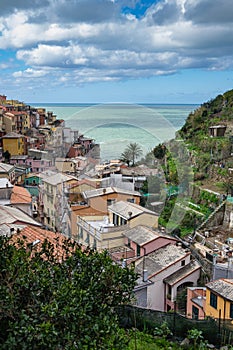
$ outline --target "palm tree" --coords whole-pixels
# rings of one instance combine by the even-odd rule
[[[127,150],[126,150],[121,154],[120,159],[120,160],[126,163],[127,163],[128,167],[130,165],[131,159],[131,153]]]
[[[136,165],[135,164],[135,160],[143,154],[141,147],[136,143],[130,143],[126,148],[124,152],[121,155],[121,159],[127,163],[129,166],[130,162],[132,162],[132,166]]]

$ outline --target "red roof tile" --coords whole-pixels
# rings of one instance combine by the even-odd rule
[[[31,199],[31,195],[28,190],[23,187],[15,185],[13,188],[10,200],[11,202],[11,204],[23,203],[28,204],[26,203],[31,203],[32,197]]]
[[[65,248],[64,247],[64,243],[67,239],[64,235],[43,229],[34,227],[29,225],[24,228],[18,233],[13,234],[10,239],[11,244],[12,243],[17,243],[18,240],[22,240],[24,241],[26,246],[30,244],[32,244],[36,250],[40,250],[40,249],[42,245],[45,240],[49,243],[53,245],[54,249],[54,256],[60,261],[65,257],[67,256],[67,252]],[[69,249],[70,253],[76,249],[71,247]],[[83,249],[84,251],[84,246]]]

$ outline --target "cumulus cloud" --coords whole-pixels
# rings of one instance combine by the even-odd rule
[[[25,68],[18,69],[13,75],[16,79],[37,78],[47,78],[48,72],[56,76],[56,83],[85,82],[119,80],[123,80],[127,77],[131,78],[150,77],[154,75],[161,75],[172,74],[183,69],[196,68],[214,70],[229,69],[233,67],[232,47],[233,43],[233,28],[231,24],[233,16],[233,8],[230,0],[165,0],[142,2],[134,0],[41,0],[30,1],[26,0],[1,0],[0,11],[0,49],[8,49],[15,50],[15,64],[23,63]],[[140,3],[143,10],[139,16],[136,10],[140,9]]]
[[[16,78],[23,78],[21,77],[28,78],[35,78],[42,77],[48,74],[48,71],[40,69],[41,70],[37,70],[30,68],[27,69],[23,71],[17,71],[13,73],[13,76]]]

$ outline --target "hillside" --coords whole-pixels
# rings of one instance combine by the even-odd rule
[[[197,109],[194,112],[190,113],[184,125],[179,133],[182,138],[185,142],[190,154],[190,158],[193,165],[195,180],[206,186],[224,193],[229,192],[232,186],[232,177],[228,170],[229,168],[233,168],[233,90],[230,90],[203,104]]]
[[[163,170],[168,188],[177,187],[177,194],[168,195],[162,212],[159,219],[159,223],[172,231],[174,227],[179,227],[182,236],[192,233],[199,226],[220,206],[224,195],[228,195],[233,196],[233,90],[220,94],[214,99],[203,104],[189,115],[181,130],[177,132],[176,139],[172,140],[165,144],[161,144],[155,147],[153,151],[155,157],[158,161]]]

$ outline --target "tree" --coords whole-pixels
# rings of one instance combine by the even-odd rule
[[[153,150],[154,157],[158,159],[163,159],[165,157],[166,151],[166,146],[164,144],[160,144],[156,146]]]
[[[8,163],[9,163],[11,156],[10,152],[7,150],[4,152],[3,151],[3,156],[7,164]]]
[[[129,167],[131,160],[131,155],[130,151],[126,149],[121,155],[121,161],[126,162]]]
[[[133,270],[128,268],[123,268],[113,263],[106,251],[101,253],[88,249],[83,252],[81,247],[67,240],[63,244],[64,256],[61,262],[54,254],[56,247],[46,241],[36,250],[32,245],[25,248],[24,242],[17,242],[17,244],[10,244],[9,239],[0,237],[0,337],[1,349],[57,349],[125,349],[127,340],[119,326],[117,316],[114,308],[123,303],[128,303],[131,299],[133,288],[135,284],[136,276]]]
[[[143,153],[141,147],[136,143],[130,143],[126,148],[122,154],[121,155],[121,159],[127,163],[129,165],[132,161],[132,166],[136,165],[135,164],[136,159],[140,157]]]

